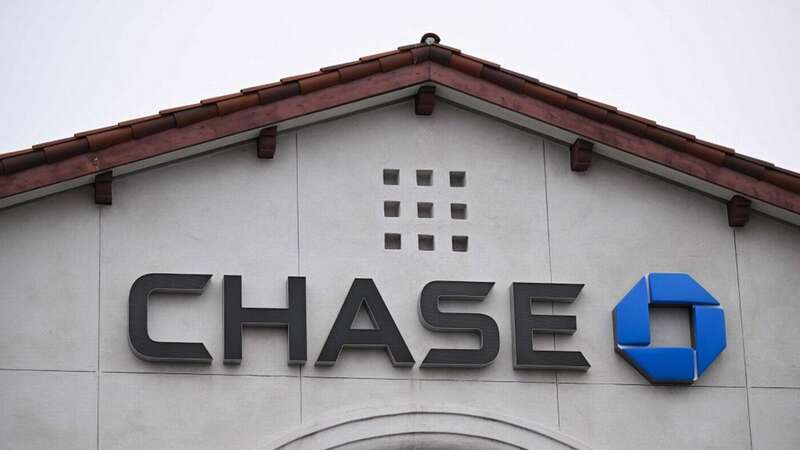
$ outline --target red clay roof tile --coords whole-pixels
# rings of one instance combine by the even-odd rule
[[[645,137],[649,139],[662,144],[668,146],[680,149],[684,149],[687,139],[683,136],[671,133],[657,126],[648,126]]]
[[[339,82],[339,73],[335,71],[333,72],[329,72],[316,76],[299,80],[298,81],[301,93],[305,94],[332,86]]]
[[[363,61],[351,61],[349,62],[332,65],[320,68],[319,71],[322,72],[327,72],[340,69],[346,67],[359,64]]]
[[[419,43],[415,43],[417,44],[412,44],[400,46],[396,49],[401,51],[405,50],[409,50],[417,48],[427,48],[427,44]]]
[[[451,57],[453,53],[446,49],[442,48],[438,46],[430,46],[429,51],[429,59],[434,62],[445,66],[449,66]]]
[[[770,163],[766,163],[768,168],[778,171],[791,176],[798,177],[800,178],[800,173],[781,167],[775,166],[774,164]],[[743,155],[739,153],[736,154],[741,157],[747,155]],[[754,159],[756,158],[751,158]]]
[[[480,76],[484,79],[514,92],[522,92],[525,84],[525,80],[515,77],[492,67],[484,65],[481,71]],[[457,55],[453,55],[454,58]]]
[[[399,53],[399,50],[393,50],[389,51],[366,56],[362,57],[359,58],[360,61],[369,61],[392,55]]]
[[[545,83],[540,81],[539,84],[544,87],[553,90],[569,97],[578,97],[578,94],[576,93],[559,87]]]
[[[380,64],[381,71],[386,72],[394,70],[401,67],[413,64],[413,58],[411,52],[401,52],[396,54],[383,57],[378,60]]]
[[[0,153],[0,157],[6,158],[8,157],[29,153],[36,149],[37,148],[31,147],[29,148],[21,149],[1,154]],[[69,140],[74,140],[74,136],[73,138],[69,138]]]
[[[89,144],[90,151],[98,151],[112,146],[132,139],[132,132],[130,127],[122,127],[113,129],[99,133],[87,135],[86,138]]]
[[[170,115],[158,116],[150,120],[135,123],[131,124],[132,135],[134,139],[138,139],[165,131],[177,127],[176,121],[174,115],[168,114]]]
[[[471,60],[477,63],[497,69],[501,69],[501,66],[499,64],[489,61],[471,55],[455,52],[454,53],[454,57],[457,53],[460,57]]]
[[[764,180],[775,185],[800,194],[800,177],[796,176],[793,176],[778,170],[767,169],[764,174]]]
[[[656,124],[655,126],[665,131],[676,134],[690,140],[696,140],[696,137],[692,134],[673,129],[659,124]]]
[[[687,141],[684,147],[687,153],[714,164],[720,166],[722,165],[725,157],[725,153],[721,151],[708,147],[692,141]]]
[[[263,89],[258,91],[259,100],[261,104],[271,103],[277,101],[296,95],[300,95],[300,88],[298,82],[293,82],[291,83],[281,84]]]
[[[610,125],[635,135],[640,136],[644,136],[647,130],[648,125],[645,123],[634,119],[620,111],[612,111],[607,114],[605,121]]]
[[[704,145],[714,148],[725,153],[731,154],[736,152],[735,151],[735,150],[731,148],[717,144],[706,141],[700,139],[696,139],[697,142]]]
[[[259,96],[255,93],[250,93],[252,94],[240,95],[217,102],[217,106],[219,115],[225,115],[251,107],[255,106],[259,104]]]
[[[483,67],[483,64],[472,59],[465,58],[461,55],[453,55],[450,60],[450,67],[475,77],[480,77],[480,74]]]
[[[218,96],[201,100],[201,104],[205,105],[206,104],[215,103],[226,100],[235,98],[243,96],[241,92],[237,92],[229,94],[226,95]]]
[[[563,109],[566,104],[567,96],[561,93],[537,84],[530,83],[526,83],[524,89],[524,93],[529,96],[545,102]]]
[[[69,137],[46,142],[35,144],[31,147],[33,149],[38,149],[59,144],[75,140],[74,136]],[[27,149],[11,153],[0,154],[0,157],[6,157],[14,153],[25,151],[25,152],[30,151],[30,147],[29,149]]]
[[[14,173],[46,163],[46,159],[43,150],[39,149],[19,154],[9,157],[3,159],[4,173],[9,174]]]
[[[74,134],[74,137],[77,138],[84,137],[93,134],[95,134],[111,130],[118,128],[118,125],[111,125],[105,127],[79,132]]]
[[[155,119],[161,117],[160,113],[148,116],[142,117],[120,122],[119,121],[118,126],[127,126]]]
[[[182,111],[195,108],[202,106],[204,106],[200,102],[192,104],[177,107],[165,109],[159,111],[159,114],[164,115]]]
[[[458,49],[440,44],[412,44],[395,50],[363,57],[357,61],[325,67],[319,71],[285,78],[278,82],[246,88],[237,93],[206,99],[200,103],[162,110],[159,114],[121,122],[117,125],[78,133],[74,137],[37,144],[32,148],[0,156],[0,176],[7,176],[43,164],[52,164],[91,151],[102,150],[130,140],[153,135],[173,128],[186,126],[234,112],[353,81],[382,72],[390,72],[409,65],[423,63],[429,60],[473,77],[481,78],[511,91],[519,92],[558,108],[566,109],[593,120],[691,155],[793,192],[800,193],[800,174],[774,166],[767,162],[737,154],[730,148],[697,139],[691,134],[658,125],[654,121],[621,111],[610,105],[580,97],[576,93],[541,82],[534,78],[502,68],[498,64],[465,54]]]
[[[762,165],[766,167],[774,167],[774,164],[760,159],[745,155],[737,153],[736,154],[737,158],[738,157],[754,163],[757,164]],[[793,174],[798,175],[796,174],[792,172]],[[786,169],[781,169],[784,170]]]
[[[431,45],[431,47],[439,47],[450,51],[454,53],[461,53],[461,50],[457,48],[449,46],[440,43],[436,43]]]
[[[536,84],[540,83],[540,81],[536,78],[510,70],[506,68],[500,68],[500,66],[498,66],[499,69],[508,74],[522,79],[528,82]]]
[[[590,118],[599,122],[604,123],[609,112],[609,111],[604,108],[599,107],[595,105],[577,98],[567,97],[565,108],[569,110]]]
[[[736,171],[743,173],[757,179],[763,179],[767,168],[763,166],[739,157],[738,155],[726,154],[723,163],[724,166]]]
[[[289,83],[294,81],[298,81],[302,79],[308,78],[320,75],[324,72],[320,71],[314,71],[316,72],[311,72],[299,75],[292,76],[283,78],[280,79],[281,83]]]
[[[413,58],[413,64],[418,64],[429,60],[430,53],[430,49],[428,45],[420,47],[416,47],[410,50]]]
[[[85,153],[89,151],[89,146],[88,141],[85,137],[81,139],[75,139],[65,142],[44,148],[44,151],[47,162],[51,164],[55,162]]]
[[[194,108],[181,110],[173,113],[178,128],[180,128],[205,120],[209,119],[216,116],[218,111],[216,104],[210,104],[199,106]]]
[[[380,72],[381,68],[379,61],[372,61],[364,62],[359,64],[347,66],[339,69],[340,79],[342,83],[346,83],[358,79]]]
[[[617,109],[616,107],[594,100],[586,98],[581,96],[577,96],[578,99],[582,101],[607,110],[612,111],[616,111]]]
[[[277,86],[283,84],[279,81],[275,82],[260,85],[246,88],[240,90],[241,93],[245,94],[253,92],[258,92],[258,91]]]

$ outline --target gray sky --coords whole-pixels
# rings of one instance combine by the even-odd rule
[[[567,1],[474,2],[416,1],[393,2],[229,1],[1,1],[0,6],[0,91],[0,152],[17,150],[34,144],[219,95],[416,42],[425,31],[438,32],[444,44],[638,115],[796,171],[800,171],[800,30],[800,1],[662,1],[575,2]]]

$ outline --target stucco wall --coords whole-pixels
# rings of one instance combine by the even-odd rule
[[[745,228],[734,231],[727,226],[724,203],[597,156],[588,173],[571,173],[565,146],[440,102],[433,117],[417,117],[407,102],[280,135],[276,159],[256,160],[253,142],[114,180],[114,206],[97,208],[87,187],[0,211],[0,448],[250,448],[266,446],[288,433],[357,413],[409,408],[483,411],[547,429],[597,448],[750,448],[797,448],[800,444],[800,333],[799,328],[800,230],[757,214]],[[613,351],[611,309],[643,274],[657,271],[688,272],[715,295],[725,309],[728,347],[711,368],[690,387],[653,387]],[[418,364],[430,348],[475,346],[476,339],[464,335],[436,333],[424,328],[416,315],[420,291],[427,281],[445,279],[496,282],[487,299],[477,304],[458,303],[445,309],[491,314],[500,328],[501,350],[493,365],[478,370],[393,368],[383,351],[345,350],[334,367],[320,368],[313,365],[352,281],[357,277],[373,278]],[[586,283],[575,304],[535,306],[545,313],[577,314],[579,330],[572,336],[536,336],[538,349],[581,350],[593,366],[585,373],[512,370],[509,286],[513,281]],[[286,331],[246,329],[241,366],[223,366],[222,275],[242,274],[244,306],[286,307],[286,276],[307,277],[309,362],[301,369],[286,365]],[[148,272],[207,273],[214,275],[202,296],[154,296],[150,304],[149,332],[154,339],[203,342],[215,360],[209,365],[147,363],[135,357],[127,342],[127,299],[132,281]],[[652,318],[655,344],[688,342],[686,316],[660,312]],[[402,249],[384,250],[384,233],[400,233]],[[383,201],[400,201],[400,218],[384,218]],[[415,170],[433,170],[432,186],[416,186]],[[420,251],[416,245],[418,234],[434,236],[434,251]],[[383,185],[382,169],[399,169],[399,185]],[[433,202],[433,218],[417,218],[417,202]],[[467,219],[451,219],[450,203],[467,204]],[[466,186],[449,187],[449,171],[464,171]],[[468,236],[467,252],[452,251],[451,236]],[[454,419],[443,415],[426,417],[427,424]],[[375,418],[373,428],[389,426]],[[408,444],[399,438],[385,446]]]

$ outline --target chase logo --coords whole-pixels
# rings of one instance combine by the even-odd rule
[[[645,377],[652,383],[692,383],[703,373],[726,347],[726,338],[724,312],[712,295],[686,273],[652,273],[642,279],[622,298],[613,311],[615,349]],[[649,308],[662,306],[685,306],[691,308],[692,347],[650,347]]]

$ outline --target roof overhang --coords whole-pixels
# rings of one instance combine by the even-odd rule
[[[437,88],[436,95],[451,102],[477,111],[561,142],[568,146],[579,138],[586,139],[594,143],[593,151],[606,157],[725,201],[736,195],[744,195],[751,199],[753,209],[796,225],[800,225],[800,213],[797,212],[800,198],[797,194],[767,184],[755,185],[749,177],[684,154],[677,154],[671,149],[634,136],[625,136],[620,139],[611,139],[617,132],[610,133],[594,124],[587,124],[583,134],[564,127],[564,122],[588,120],[580,116],[547,122],[535,117],[546,117],[553,113],[552,106],[538,102],[546,110],[525,114],[520,111],[518,102],[527,100],[516,98],[514,109],[508,107],[508,92],[493,92],[491,85],[467,86],[453,81],[451,77],[462,79],[461,74],[442,66],[432,69],[432,82]],[[613,142],[624,144],[626,139],[633,139],[635,145],[625,146],[632,150],[624,150],[603,141],[604,136]],[[667,164],[682,156],[686,159],[681,162],[682,171]],[[757,197],[771,198],[774,202],[761,200]],[[719,182],[708,181],[709,176]]]
[[[97,174],[110,171],[119,176],[257,138],[260,129],[276,126],[279,133],[410,98],[424,85],[437,86],[436,95],[448,101],[568,144],[579,138],[592,141],[596,153],[727,201],[735,194],[751,199],[753,209],[800,226],[800,194],[673,148],[572,111],[507,88],[499,83],[427,60],[286,98],[270,103],[245,108],[234,112],[114,145],[0,177],[0,209],[93,182]]]
[[[276,103],[241,111],[216,119],[212,127],[207,121],[120,144],[107,150],[78,156],[52,164],[39,166],[10,176],[11,184],[0,186],[0,209],[92,183],[97,174],[111,170],[117,177],[205,153],[257,138],[261,129],[275,126],[280,133],[411,98],[420,86],[429,83],[428,70],[424,64],[402,68],[387,74],[381,74],[353,82],[342,89],[333,88],[287,99]],[[20,192],[5,195],[16,190]]]

